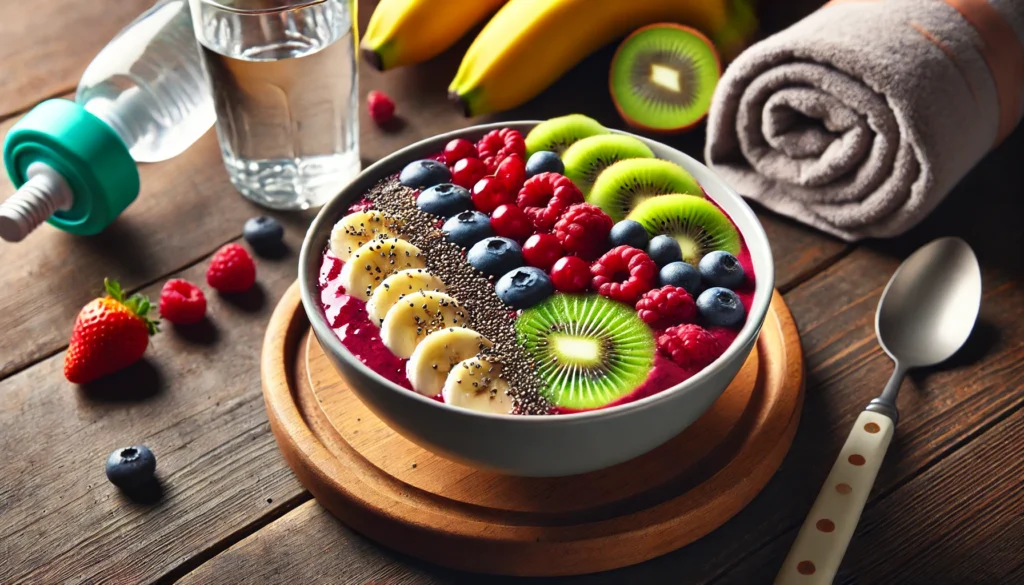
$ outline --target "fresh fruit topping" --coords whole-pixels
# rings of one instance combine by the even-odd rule
[[[445,165],[438,161],[430,159],[424,159],[411,162],[404,167],[400,173],[399,180],[402,185],[415,189],[424,189],[438,184],[450,182],[452,178],[452,172]]]
[[[638,222],[631,220],[621,220],[614,224],[609,234],[609,244],[614,247],[615,246],[625,245],[646,251],[649,241],[649,236],[645,228]]]
[[[593,260],[602,254],[608,247],[608,237],[613,224],[611,218],[596,206],[584,203],[572,205],[564,212],[554,226],[554,232],[565,251],[576,255],[588,260]]]
[[[118,282],[104,279],[106,297],[94,299],[84,306],[76,318],[64,363],[64,375],[68,381],[77,384],[85,384],[127,367],[142,357],[148,345],[148,337],[158,331],[157,322],[147,317],[151,306],[146,296],[137,293],[126,299]]]
[[[165,283],[160,294],[159,311],[162,318],[176,325],[187,325],[196,323],[202,320],[205,315],[207,304],[204,294],[198,287],[184,279],[171,279]]]
[[[734,291],[721,287],[712,287],[701,293],[697,299],[697,307],[703,321],[712,326],[727,327],[735,327],[743,323],[745,316],[745,309],[741,301]]]
[[[472,192],[472,202],[478,211],[489,214],[493,212],[496,208],[503,204],[515,202],[516,197],[514,192],[509,192],[504,183],[494,176],[485,176],[479,180],[473,185]]]
[[[247,291],[254,285],[256,278],[256,266],[251,256],[240,244],[232,243],[220,248],[212,257],[206,273],[207,284],[221,293],[241,293]]]
[[[507,192],[514,195],[518,193],[522,187],[526,179],[525,163],[523,159],[520,155],[514,153],[505,158],[498,166],[496,170],[495,175],[498,179],[504,185]]]
[[[525,142],[528,154],[532,155],[540,151],[551,151],[560,155],[571,145],[580,139],[595,135],[608,133],[608,130],[595,120],[582,114],[570,114],[568,115],[547,119],[536,126],[528,133]]]
[[[499,236],[506,237],[521,242],[534,233],[534,227],[530,218],[516,205],[507,203],[499,206],[492,213],[490,221],[494,232]]]
[[[525,170],[527,178],[546,172],[550,172],[560,174],[564,174],[564,166],[561,159],[557,153],[550,151],[539,151],[532,154],[529,158],[526,164]]]
[[[476,147],[479,157],[484,163],[489,172],[494,173],[501,162],[508,156],[512,154],[518,154],[524,161],[526,157],[526,149],[523,137],[519,131],[508,128],[503,128],[486,133],[477,143]]]
[[[716,359],[720,354],[720,346],[715,336],[698,325],[690,324],[683,324],[666,330],[657,337],[657,350],[680,366],[691,370],[705,367]]]
[[[651,235],[664,234],[671,236],[680,244],[683,260],[695,266],[704,255],[715,250],[722,250],[734,254],[739,254],[741,243],[740,236],[727,216],[711,202],[704,198],[691,195],[664,195],[644,201],[631,212],[629,218],[637,221],[643,225]]]
[[[490,218],[485,214],[478,211],[464,211],[446,220],[441,229],[450,241],[464,248],[469,248],[479,241],[495,235],[490,222]]]
[[[154,480],[156,467],[156,457],[147,446],[138,445],[116,449],[108,457],[105,463],[105,472],[108,480],[116,486],[127,491],[135,490],[145,486]]]
[[[563,153],[562,158],[565,168],[565,176],[569,177],[584,194],[588,193],[600,173],[615,162],[632,158],[653,158],[654,155],[650,148],[638,139],[631,136],[616,134],[605,134],[585,138],[573,144]]]
[[[522,265],[522,253],[520,245],[512,239],[501,237],[491,237],[480,241],[471,247],[466,256],[467,262],[479,271],[486,275],[498,277]]]
[[[591,286],[603,296],[634,306],[642,295],[653,288],[657,277],[657,266],[643,251],[627,246],[617,246],[602,256],[590,267],[592,276]]]
[[[548,233],[543,233],[530,236],[525,242],[522,248],[523,258],[528,265],[533,266],[546,270],[550,269],[556,261],[564,255],[564,251],[556,236]]]
[[[464,138],[456,138],[447,143],[443,151],[444,162],[450,166],[452,166],[458,161],[464,158],[479,158],[474,143]]]
[[[348,262],[344,264],[339,275],[339,281],[347,294],[364,301],[368,300],[374,288],[393,273],[410,268],[425,268],[425,261],[419,248],[404,239],[398,238],[376,239],[366,243],[355,251]]]
[[[256,253],[263,256],[277,255],[283,248],[284,227],[275,218],[267,216],[259,216],[247,220],[243,228],[243,238]]]
[[[620,220],[626,217],[637,205],[653,197],[666,194],[691,194],[703,197],[703,191],[693,176],[677,164],[662,159],[646,158],[634,158],[619,161],[614,163],[598,175],[590,192],[587,197],[588,202],[597,205],[607,212],[613,219]]]
[[[394,222],[379,211],[369,210],[351,213],[345,216],[333,226],[329,245],[331,253],[343,261],[348,261],[354,251],[374,238],[381,239],[395,237]]]
[[[662,328],[694,321],[697,313],[696,305],[691,295],[683,288],[669,285],[646,292],[636,304],[636,309],[641,320],[654,328]]]
[[[458,363],[450,371],[441,392],[443,400],[447,404],[479,412],[498,414],[511,414],[513,410],[513,403],[508,393],[510,386],[502,376],[502,369],[500,364],[478,357],[474,357]]]
[[[472,209],[473,203],[469,192],[466,188],[450,183],[444,183],[424,189],[416,199],[416,206],[422,211],[446,218],[451,217],[463,211]]]
[[[700,290],[701,283],[699,271],[691,265],[685,262],[679,261],[668,263],[661,268],[659,272],[659,285],[664,286],[670,285],[683,288],[692,296],[696,297]]]
[[[524,309],[535,305],[553,294],[554,288],[551,280],[546,272],[538,267],[527,266],[514,269],[503,275],[496,283],[495,290],[497,295],[505,304],[514,309]]]
[[[713,44],[697,30],[676,24],[665,23],[651,25],[638,29],[622,42],[612,62],[609,83],[613,100],[622,118],[631,126],[647,130],[673,132],[688,129],[704,118],[708,112],[713,94],[721,74],[719,58]]]
[[[400,358],[410,358],[418,344],[432,332],[451,327],[462,327],[468,325],[469,315],[456,299],[443,292],[422,290],[407,295],[391,306],[386,312],[380,326],[381,340],[387,348]]]
[[[368,111],[371,118],[378,125],[387,123],[392,119],[395,109],[395,105],[392,99],[384,93],[379,91],[371,90],[367,96]]]
[[[647,378],[653,363],[655,344],[651,331],[630,308],[595,295],[555,295],[547,300],[524,311],[516,322],[517,339],[532,356],[543,385],[541,392],[555,406],[574,409],[589,409],[603,407],[632,392]]]
[[[670,263],[677,262],[682,260],[682,252],[679,243],[674,239],[667,235],[659,235],[652,238],[649,243],[647,249],[648,254],[659,266],[664,266]]]
[[[592,278],[590,264],[577,256],[562,257],[554,263],[550,271],[550,276],[554,286],[558,291],[568,293],[578,293],[586,291],[590,286]]]
[[[462,327],[448,327],[430,333],[417,345],[407,364],[407,376],[414,390],[425,396],[435,396],[441,393],[450,372],[454,366],[463,361],[475,357],[483,350],[493,345],[488,339],[474,330]]]
[[[703,256],[698,265],[698,269],[703,280],[708,286],[715,286],[733,289],[741,285],[745,279],[745,272],[737,258],[733,255],[724,251],[715,251]]]
[[[583,195],[571,180],[564,176],[553,173],[542,173],[527,180],[518,195],[516,203],[531,219],[535,227],[540,231],[547,231],[551,229],[562,214],[570,206],[584,201]]]
[[[451,182],[467,189],[471,188],[481,179],[487,174],[487,170],[483,162],[476,158],[462,158],[453,165],[451,172]]]
[[[397,272],[389,276],[377,287],[373,291],[365,306],[368,317],[373,324],[380,326],[389,310],[401,299],[411,294],[423,291],[446,292],[446,286],[439,278],[431,274],[424,269],[405,269]]]

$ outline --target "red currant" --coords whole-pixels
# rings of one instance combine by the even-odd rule
[[[477,150],[473,142],[463,138],[457,138],[450,141],[445,147],[443,153],[444,162],[450,166],[453,166],[458,161],[465,158],[478,158]]]
[[[485,176],[477,181],[472,188],[471,195],[472,201],[477,210],[483,213],[491,213],[501,205],[508,203],[514,204],[515,200],[515,194],[508,192],[502,182],[494,176]]]
[[[532,235],[528,238],[522,248],[523,256],[527,264],[546,270],[550,269],[555,262],[564,255],[564,251],[556,236],[550,233],[541,233]]]
[[[556,261],[549,272],[553,284],[558,291],[569,293],[585,292],[591,283],[591,275],[589,263],[576,256],[567,256]]]
[[[452,182],[467,189],[471,188],[476,182],[486,175],[486,168],[483,162],[475,158],[464,158],[457,161],[452,168]]]
[[[506,203],[499,206],[494,210],[490,220],[491,226],[495,233],[499,236],[506,237],[521,242],[533,233],[533,227],[532,222],[526,214],[519,208],[513,204]]]
[[[496,177],[504,184],[509,193],[518,194],[526,179],[525,162],[518,154],[512,153],[499,164],[495,173]]]

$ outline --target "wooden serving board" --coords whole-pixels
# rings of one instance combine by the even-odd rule
[[[803,361],[796,327],[782,297],[776,292],[757,344],[734,381],[707,413],[680,435],[646,455],[605,470],[564,478],[519,478],[481,471],[438,457],[398,435],[363,406],[332,367],[310,329],[296,284],[284,295],[267,329],[262,358],[263,389],[271,426],[283,454],[299,478],[321,504],[353,529],[391,548],[440,565],[477,572],[514,575],[570,575],[602,571],[642,562],[693,542],[726,522],[752,500],[777,470],[795,435],[803,398]]]

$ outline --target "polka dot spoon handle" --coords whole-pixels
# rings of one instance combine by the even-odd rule
[[[859,520],[893,434],[894,422],[890,417],[871,411],[864,411],[859,416],[817,498],[814,503],[776,580],[776,585],[826,585],[832,583]]]

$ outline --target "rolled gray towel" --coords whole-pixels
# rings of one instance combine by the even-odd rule
[[[956,183],[1018,124],[1024,111],[1024,0],[835,0],[791,27],[748,48],[727,69],[718,85],[709,116],[705,156],[707,162],[741,193],[764,206],[849,241],[897,236],[917,224],[942,201]]]

